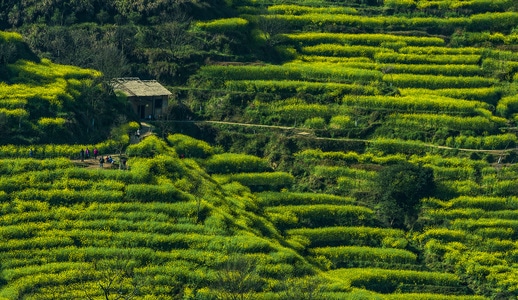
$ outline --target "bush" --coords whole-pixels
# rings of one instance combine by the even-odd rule
[[[242,18],[224,18],[222,19],[218,19],[205,22],[200,21],[195,23],[195,27],[211,32],[218,33],[225,33],[229,31],[241,31],[245,32],[245,31],[248,26],[248,21]]]
[[[287,205],[283,206],[269,207],[265,209],[266,215],[292,215],[296,217],[298,221],[294,226],[301,227],[314,228],[328,226],[367,226],[373,224],[374,214],[372,210],[362,206],[344,205],[337,205],[322,204],[318,205],[303,205],[291,206]],[[282,228],[291,227],[284,224],[276,224]]]
[[[319,228],[311,229],[307,228],[291,229],[286,232],[290,237],[290,239],[296,238],[299,236],[308,238],[310,243],[309,247],[340,246],[359,246],[380,247],[384,245],[383,242],[387,237],[392,237],[400,239],[405,239],[404,233],[402,230],[381,228],[365,227],[328,227],[324,228]]]
[[[437,272],[431,272],[404,270],[370,269],[368,267],[363,269],[345,269],[330,271],[330,274],[342,278],[347,278],[350,282],[352,287],[363,288],[381,293],[394,293],[397,287],[403,284],[418,285],[433,285],[451,287],[459,287],[461,284],[457,275]]]
[[[334,204],[338,205],[341,204],[345,205],[354,203],[356,199],[341,196],[328,194],[308,193],[279,192],[263,192],[257,194],[257,200],[260,205],[264,207],[270,206],[299,205],[329,204]]]
[[[205,158],[212,155],[216,152],[214,148],[204,141],[196,139],[186,135],[180,134],[175,134],[167,136],[167,141],[175,150],[178,155],[186,157],[199,158]]]
[[[252,191],[257,192],[268,190],[269,191],[279,191],[284,188],[289,188],[294,182],[294,178],[291,174],[284,172],[271,172],[267,173],[263,172],[264,173],[241,173],[229,175],[221,176],[220,177],[224,182],[236,181],[244,185],[249,187]]]
[[[146,157],[148,158],[153,157],[159,154],[170,154],[174,153],[168,146],[164,141],[155,136],[150,136],[145,138],[140,142],[136,144],[133,144],[127,147],[126,154],[129,156]]]
[[[431,168],[416,165],[406,162],[401,162],[394,165],[384,167],[378,174],[376,181],[376,206],[381,218],[386,224],[400,228],[405,226],[410,228],[417,219],[421,199],[433,195],[435,188],[434,174]]]
[[[186,200],[186,196],[182,192],[178,190],[172,185],[164,185],[164,184],[156,186],[157,185],[139,184],[131,184],[126,186],[125,191],[125,198],[132,201],[145,202],[174,202],[179,201]]]
[[[323,255],[332,262],[334,268],[349,267],[354,261],[361,262],[381,262],[391,264],[415,264],[417,261],[417,255],[406,250],[389,248],[380,248],[356,246],[341,246],[337,247],[312,248],[310,252],[315,256]]]
[[[227,174],[237,173],[254,172],[267,172],[273,170],[268,166],[268,162],[264,159],[252,155],[231,153],[226,153],[222,154],[216,154],[205,160],[202,164],[205,168],[208,173]]]
[[[311,117],[313,118],[309,118],[304,121],[304,127],[312,129],[325,129],[326,125],[326,122],[324,118],[320,117]]]

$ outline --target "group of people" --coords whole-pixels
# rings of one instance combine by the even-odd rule
[[[100,154],[97,148],[94,148],[93,153],[93,158],[97,160],[98,155],[99,157],[99,164],[100,168],[103,168],[105,163],[113,164],[115,161],[111,155],[104,157]],[[83,149],[83,147],[80,151],[80,159],[82,162],[86,159],[90,159],[90,152],[89,148]],[[122,163],[125,168],[125,166],[126,160],[121,159],[121,163]]]
[[[103,168],[104,164],[104,163],[108,163],[112,164],[116,161],[112,158],[111,154],[110,156],[106,156],[106,157],[101,156],[99,159],[100,167]]]
[[[115,163],[115,160],[110,156],[103,157],[99,152],[97,148],[93,148],[93,155],[95,160],[100,154],[99,163],[100,168],[103,168],[105,163],[109,163],[111,164]],[[85,149],[81,148],[80,153],[80,157],[82,163],[85,159],[90,159],[90,151],[88,147]],[[126,159],[122,158],[121,159],[120,164],[120,168],[122,169],[126,169]],[[140,141],[140,129],[135,130],[135,138]],[[30,152],[30,156],[32,157],[33,153],[32,149]]]
[[[84,159],[90,159],[90,151],[88,147],[85,149],[81,149],[80,152],[80,158],[83,163]],[[97,159],[97,157],[99,154],[99,152],[97,148],[95,148],[94,147],[93,152],[94,159]]]

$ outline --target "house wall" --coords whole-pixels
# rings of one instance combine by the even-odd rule
[[[147,119],[151,116],[152,119],[161,119],[165,117],[164,114],[167,110],[168,102],[168,96],[155,96],[153,97],[134,97],[128,98],[135,113],[139,118],[143,119]]]

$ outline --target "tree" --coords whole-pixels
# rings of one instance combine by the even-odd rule
[[[114,127],[112,127],[110,134],[110,138],[114,141],[117,148],[117,152],[121,155],[125,147],[129,145],[130,141],[130,133],[135,131],[139,127],[138,123],[134,122],[127,123],[127,120],[125,116],[119,115],[116,120]]]
[[[256,269],[256,265],[249,259],[242,255],[237,254],[230,257],[228,261],[223,265],[221,270],[218,271],[216,281],[217,295],[217,299],[241,300],[250,299],[253,292],[261,291],[265,287],[265,282],[258,273]]]
[[[375,191],[375,208],[381,221],[392,227],[405,228],[411,228],[416,221],[421,199],[432,195],[435,189],[433,170],[430,168],[412,164],[407,162],[403,162],[397,164],[385,167],[378,173]]]
[[[89,300],[98,299],[112,300],[113,299],[123,299],[127,300],[132,299],[140,293],[140,287],[144,284],[145,278],[143,278],[135,272],[135,268],[138,267],[138,262],[122,255],[119,255],[113,259],[106,259],[94,260],[92,263],[92,268],[84,271],[95,278],[93,286],[90,282],[83,282],[85,298]],[[98,297],[99,294],[103,296]]]

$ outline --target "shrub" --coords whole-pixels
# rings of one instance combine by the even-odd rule
[[[417,141],[407,141],[403,140],[382,138],[377,138],[379,139],[372,140],[368,147],[369,151],[383,153],[384,155],[391,154],[399,153],[416,154],[422,154],[426,153],[430,151],[430,147],[424,143]]]
[[[373,224],[374,214],[372,210],[365,207],[349,205],[342,205],[317,204],[313,205],[303,205],[291,206],[287,205],[283,206],[269,207],[264,210],[267,215],[294,215],[298,221],[295,226],[311,228],[329,226],[367,226]],[[282,226],[284,228],[292,226]],[[286,224],[278,224],[282,225]]]
[[[224,153],[222,154],[216,154],[207,159],[202,163],[208,173],[229,174],[234,173],[257,172],[265,172],[273,170],[268,166],[268,162],[264,159],[252,155],[231,153]]]
[[[448,286],[459,287],[461,284],[457,275],[437,272],[431,272],[404,270],[392,270],[371,268],[365,268],[363,269],[345,269],[330,271],[330,275],[339,277],[349,281],[352,287],[363,288],[381,293],[394,293],[397,287],[402,284],[417,285],[429,285]]]
[[[206,142],[201,140],[196,139],[186,135],[180,134],[174,134],[167,137],[167,141],[175,150],[178,155],[183,155],[186,157],[201,158],[205,158],[216,153],[215,149]]]
[[[236,181],[248,187],[253,191],[257,192],[266,190],[273,191],[279,191],[284,188],[288,188],[292,185],[294,181],[294,177],[290,174],[285,172],[271,172],[267,173],[263,172],[264,173],[240,173],[229,175],[219,176],[225,182]]]
[[[195,23],[195,27],[211,32],[218,33],[224,33],[230,31],[242,31],[244,32],[247,27],[249,22],[242,18],[224,18],[222,19],[218,19],[204,22],[200,21]]]
[[[313,118],[309,118],[304,121],[304,127],[311,129],[325,129],[326,125],[326,122],[324,118],[320,117],[311,117]]]
[[[127,147],[126,154],[129,156],[148,157],[153,157],[159,154],[171,154],[171,150],[164,141],[155,136],[150,136],[145,138],[140,142],[136,144],[133,144]]]
[[[378,174],[375,187],[377,208],[381,219],[389,225],[397,227],[406,226],[410,228],[414,223],[417,218],[421,199],[433,195],[435,187],[433,171],[431,168],[415,165],[405,162],[400,163],[384,167]]]
[[[417,46],[444,46],[445,43],[443,39],[435,37],[424,37],[383,34],[353,33],[355,34],[341,33],[319,32],[304,32],[302,33],[297,33],[281,34],[282,38],[297,45],[301,44],[306,45],[331,44],[367,45],[372,46],[379,46],[383,43],[391,42],[394,43],[402,42],[406,45]]]
[[[345,130],[343,129],[354,127],[354,123],[349,116],[342,115],[332,116],[329,122],[329,128],[333,130]]]
[[[383,245],[383,242],[386,237],[404,238],[404,233],[402,230],[394,229],[376,228],[370,227],[327,227],[311,229],[307,228],[291,229],[286,232],[291,239],[301,236],[309,239],[309,247],[340,246],[360,246],[379,247]]]
[[[372,46],[355,46],[335,44],[321,44],[313,46],[306,46],[301,49],[301,53],[309,55],[331,56],[344,57],[364,57],[373,58],[379,53],[387,52],[392,54],[393,50],[391,49],[383,48]]]
[[[383,81],[393,84],[401,88],[418,88],[435,89],[458,88],[477,88],[490,87],[499,82],[493,78],[487,78],[479,76],[464,77],[462,76],[443,76],[407,74],[388,74],[383,76]]]
[[[287,205],[302,205],[325,204],[334,204],[338,205],[341,204],[345,205],[354,203],[356,199],[335,195],[329,194],[307,193],[281,192],[263,192],[257,194],[257,200],[260,205],[264,207],[270,206]]]
[[[147,202],[172,202],[186,200],[186,196],[183,195],[183,193],[171,185],[166,185],[162,184],[157,186],[156,185],[140,184],[131,184],[126,186],[125,191],[125,198],[132,201]]]
[[[390,248],[380,248],[356,246],[341,246],[337,247],[324,247],[311,249],[310,252],[315,256],[322,255],[331,261],[333,265],[333,268],[349,267],[354,261],[359,262],[367,262],[371,261],[376,263],[380,262],[392,264],[415,264],[417,261],[417,255],[406,250]]]

